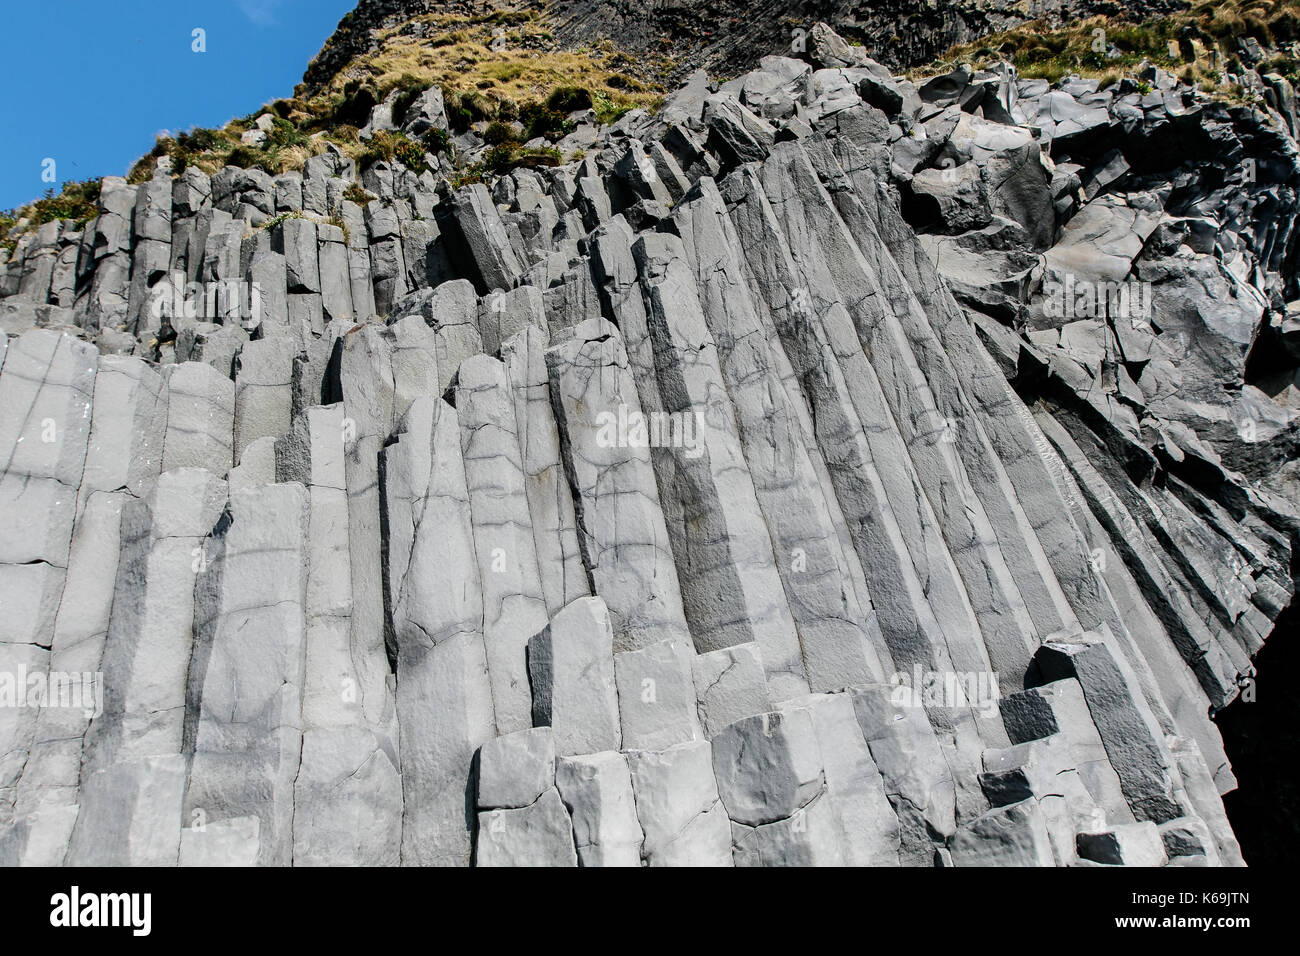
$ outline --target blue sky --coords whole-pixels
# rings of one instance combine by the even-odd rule
[[[5,89],[0,94],[0,210],[15,207],[40,196],[52,184],[42,181],[43,162],[53,158],[58,182],[125,174],[136,160],[151,149],[159,131],[183,131],[196,126],[217,127],[276,98],[290,96],[309,62],[357,0],[35,0],[2,0],[0,24],[5,38]],[[192,52],[195,28],[206,30],[206,53]]]

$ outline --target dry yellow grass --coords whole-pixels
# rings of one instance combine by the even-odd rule
[[[320,115],[349,83],[365,82],[382,95],[411,79],[441,86],[446,93],[481,93],[491,101],[519,104],[544,100],[558,86],[576,86],[605,93],[616,106],[653,107],[662,97],[662,87],[648,84],[618,69],[624,60],[617,52],[593,49],[574,51],[560,50],[538,20],[504,26],[487,17],[477,21],[434,15],[422,18],[438,31],[422,38],[393,31],[382,37],[379,51],[356,59],[338,73],[320,96],[298,106],[305,115]]]
[[[1263,46],[1279,48],[1283,53],[1268,63],[1269,68],[1300,80],[1300,59],[1289,52],[1300,38],[1300,0],[1201,0],[1187,10],[1143,23],[1128,22],[1121,17],[1096,17],[1054,29],[1044,21],[1035,21],[950,49],[941,60],[908,73],[919,80],[948,70],[959,63],[981,64],[1001,57],[1015,63],[1021,75],[1055,80],[1069,73],[1113,81],[1116,74],[1129,74],[1144,60],[1174,71],[1184,79],[1211,89],[1218,86],[1225,74],[1242,72],[1236,44],[1241,37],[1255,37]],[[1105,31],[1106,53],[1094,49],[1097,29]],[[1112,47],[1119,55],[1113,58],[1107,55]]]
[[[381,35],[378,50],[350,61],[319,93],[307,99],[301,86],[290,99],[278,100],[209,133],[208,142],[200,149],[182,149],[173,141],[159,143],[181,165],[192,165],[212,175],[230,162],[259,166],[274,174],[302,168],[309,157],[322,152],[331,141],[352,157],[360,160],[370,148],[357,136],[357,128],[332,118],[349,93],[364,85],[380,99],[396,88],[439,86],[449,98],[449,111],[461,95],[474,97],[474,108],[489,115],[512,119],[525,104],[544,102],[558,87],[579,87],[588,91],[606,120],[636,106],[654,110],[662,102],[663,90],[653,77],[667,76],[673,64],[669,58],[640,58],[634,62],[607,43],[583,50],[561,50],[540,17],[531,11],[506,12],[469,18],[446,14],[431,14]],[[288,120],[289,138],[260,149],[241,146],[240,136],[261,112],[271,111]],[[151,175],[155,152],[138,162],[130,175],[139,181]],[[412,26],[423,29],[424,37],[413,36]]]

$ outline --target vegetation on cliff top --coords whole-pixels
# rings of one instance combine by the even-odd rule
[[[378,160],[397,160],[418,172],[426,167],[426,154],[451,153],[451,134],[437,128],[418,141],[398,132],[384,132],[364,142],[358,134],[374,105],[399,90],[393,113],[398,121],[420,93],[434,85],[441,87],[452,134],[471,128],[493,131],[493,148],[481,163],[458,174],[469,181],[519,165],[552,165],[565,160],[555,148],[523,145],[538,136],[555,142],[572,129],[567,113],[592,108],[599,122],[610,123],[633,108],[657,109],[664,89],[646,76],[667,75],[672,63],[668,58],[633,60],[607,43],[583,50],[561,50],[539,15],[532,11],[500,11],[475,17],[432,14],[411,21],[382,35],[377,49],[350,62],[319,92],[309,97],[301,84],[290,98],[278,100],[219,129],[200,128],[159,138],[152,150],[133,165],[126,178],[136,184],[152,177],[158,157],[170,157],[174,176],[193,166],[210,175],[229,165],[261,169],[273,175],[300,168],[332,143],[363,167]],[[30,229],[52,219],[85,220],[95,216],[99,182],[67,183],[63,190],[15,210],[0,212],[0,243],[11,249],[16,241],[7,237],[20,222]],[[240,141],[264,113],[272,122],[260,146]]]
[[[1022,77],[1056,81],[1070,74],[1099,78],[1103,87],[1133,72],[1144,61],[1174,72],[1187,84],[1200,83],[1201,89],[1234,99],[1245,95],[1241,87],[1227,82],[1228,75],[1240,76],[1248,67],[1262,74],[1276,73],[1300,86],[1300,0],[1197,0],[1187,10],[1137,24],[1119,17],[1098,17],[1055,28],[1045,21],[1035,21],[950,49],[942,60],[910,73],[918,79],[948,71],[958,63],[982,63],[1002,58],[1014,64]],[[1262,49],[1277,51],[1256,64],[1245,62],[1237,41],[1254,38]]]
[[[266,109],[230,123],[220,130],[201,130],[161,139],[152,154],[136,164],[130,179],[141,182],[152,174],[153,159],[170,154],[176,174],[191,164],[211,174],[228,164],[260,168],[274,175],[301,166],[331,142],[363,166],[378,159],[396,159],[417,170],[424,167],[423,153],[449,152],[450,140],[444,131],[435,131],[418,143],[396,132],[362,142],[357,131],[367,123],[371,109],[397,91],[393,117],[399,122],[419,94],[434,85],[440,86],[453,132],[460,132],[478,123],[523,121],[529,135],[564,135],[563,116],[556,116],[555,92],[579,88],[586,103],[604,123],[635,107],[655,108],[662,99],[662,90],[633,77],[622,54],[609,50],[564,51],[556,48],[552,37],[532,12],[507,11],[471,18],[435,14],[419,18],[380,36],[377,50],[352,60],[322,91],[308,98],[301,84],[293,97],[272,102],[273,126],[262,146],[243,145],[239,138]]]
[[[48,222],[59,220],[71,221],[78,228],[97,215],[97,207],[101,186],[99,179],[82,182],[66,182],[57,194],[50,188],[43,197],[18,210],[0,211],[0,246],[10,251],[16,246],[17,237],[10,238],[10,234],[22,219],[30,230]]]
[[[572,129],[566,116],[575,110],[592,108],[599,122],[610,123],[632,108],[657,109],[664,91],[655,78],[668,76],[674,64],[669,57],[632,58],[605,42],[584,50],[561,50],[542,16],[533,10],[506,10],[472,17],[430,13],[380,34],[376,50],[353,59],[313,96],[300,84],[293,95],[217,129],[199,129],[160,137],[152,151],[133,166],[127,178],[136,184],[149,179],[160,156],[170,156],[175,176],[192,165],[211,175],[227,165],[259,168],[273,175],[298,168],[332,143],[362,166],[393,158],[418,171],[427,167],[426,156],[452,152],[450,133],[434,129],[419,142],[399,132],[383,132],[363,142],[358,135],[373,106],[399,90],[393,111],[398,121],[420,93],[436,84],[441,88],[452,133],[477,128],[493,148],[478,163],[457,173],[456,183],[468,182],[521,165],[554,164],[566,160],[555,148],[523,145],[540,137],[555,142]],[[1056,28],[1039,20],[950,49],[943,59],[909,74],[919,80],[958,65],[1004,59],[1014,63],[1022,77],[1056,81],[1069,74],[1096,77],[1108,86],[1147,61],[1176,73],[1185,82],[1233,100],[1251,95],[1226,79],[1253,66],[1260,74],[1278,73],[1300,87],[1300,0],[1196,0],[1187,10],[1140,24],[1103,16]],[[95,216],[99,182],[69,183],[20,209],[0,213],[0,246],[14,247],[10,234],[20,223],[29,229],[57,218],[82,223]],[[1267,53],[1260,63],[1243,62],[1238,41],[1253,37]],[[240,141],[264,113],[271,123],[260,146]]]

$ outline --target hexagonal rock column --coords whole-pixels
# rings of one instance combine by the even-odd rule
[[[203,467],[223,475],[234,463],[233,425],[235,408],[235,382],[209,365],[198,362],[187,362],[167,367],[164,373],[167,389],[167,423],[163,449],[162,471],[185,467]]]
[[[691,661],[698,716],[705,735],[712,738],[737,720],[772,710],[771,694],[762,665],[761,652],[756,644],[742,644],[695,656]]]
[[[556,751],[560,756],[620,749],[621,735],[613,656],[613,636],[609,611],[600,597],[581,598],[565,608],[539,633],[528,642],[528,670],[533,694],[532,713],[534,725],[552,727]]]
[[[301,698],[304,683],[307,493],[300,484],[258,486],[235,492],[208,545],[211,553],[195,587],[195,647],[190,667],[184,751],[192,756],[185,808],[187,824],[196,817],[210,822],[254,814],[261,820],[258,865],[286,865],[292,861],[294,789],[302,749]]]
[[[947,841],[947,850],[954,866],[1019,866],[1050,867],[1055,865],[1046,820],[1036,800],[1027,799],[1018,803],[993,809],[958,829]]]
[[[652,455],[682,587],[684,606],[701,651],[755,640],[763,649],[763,660],[779,700],[808,692],[799,642],[773,558],[771,540],[758,505],[732,407],[681,240],[665,233],[638,237],[632,250],[640,278],[649,338],[653,346],[663,411],[693,426],[676,441]]]
[[[82,501],[94,491],[113,492],[123,488],[136,497],[147,494],[161,469],[168,415],[168,397],[163,377],[152,366],[137,358],[102,354],[96,376],[92,420],[83,478],[79,492]]]
[[[780,705],[781,711],[788,713],[805,709],[809,714],[823,764],[830,815],[834,820],[838,836],[837,841],[846,866],[899,866],[900,825],[885,791],[884,782],[858,724],[850,693],[812,695]]]
[[[1113,824],[1133,822],[1135,818],[1125,796],[1118,774],[1110,762],[1107,750],[1094,723],[1079,681],[1064,679],[1004,697],[999,703],[1005,725],[1013,745],[1059,735],[1090,797],[1104,811],[1106,820]]]
[[[879,685],[850,690],[858,723],[883,782],[885,792],[900,822],[900,861],[905,865],[932,866],[934,853],[933,833],[945,838],[956,829],[956,795],[952,774],[923,707],[899,702],[898,687]]]
[[[623,748],[628,749],[659,750],[698,739],[703,735],[698,718],[691,664],[695,654],[693,648],[684,644],[669,641],[614,655]]]
[[[80,814],[71,836],[65,864],[72,866],[173,866],[177,863],[181,838],[181,810],[186,781],[186,765],[183,757],[179,754],[124,760],[87,777],[82,789]]]
[[[556,788],[556,766],[554,745],[549,728],[537,728],[508,734],[486,743],[480,752],[477,796],[478,820],[475,860],[477,866],[577,866],[577,859],[569,815]]]
[[[1175,794],[1174,776],[1177,772],[1156,721],[1142,693],[1136,690],[1107,646],[1105,635],[1085,633],[1070,641],[1053,641],[1045,643],[1034,657],[1041,678],[1048,680],[1076,678],[1082,688],[1092,722],[1101,738],[1111,765],[1117,774],[1125,797],[1136,818],[1161,824],[1190,813]]]
[[[450,221],[454,223],[453,242],[456,255],[475,279],[480,291],[511,288],[522,271],[497,209],[485,187],[480,184],[473,184],[464,187],[453,194],[450,206]]]
[[[483,593],[483,630],[499,732],[507,733],[531,727],[531,701],[525,649],[530,638],[546,625],[548,618],[542,590],[524,479],[514,408],[504,363],[489,356],[476,355],[461,362],[455,392],[474,541]]]
[[[810,713],[805,710],[762,714],[740,720],[712,739],[712,760],[720,796],[732,823],[732,840],[737,865],[842,865],[839,836],[826,791],[826,781],[819,748]]]
[[[78,498],[91,427],[93,394],[98,355],[94,347],[50,330],[36,329],[8,341],[0,387],[0,458],[6,465],[0,480],[0,676],[0,689],[7,705],[0,707],[0,823],[9,821],[38,711],[28,704],[27,674],[47,670],[59,603],[65,585]]]
[[[799,635],[811,689],[823,691],[881,679],[885,672],[874,647],[883,643],[878,625],[863,597],[868,590],[855,556],[846,555],[834,515],[838,513],[812,434],[799,387],[774,327],[745,279],[746,254],[714,182],[701,180],[696,190],[674,210],[688,262],[692,264],[699,290],[700,304],[717,347],[718,361],[733,404],[758,502],[771,535],[773,551]]]
[[[644,830],[643,859],[649,866],[732,866],[731,829],[726,810],[719,797],[713,769],[710,742],[702,740],[659,751],[630,751],[627,756],[638,817]]]
[[[380,720],[388,695],[385,686],[389,672],[385,651],[385,619],[381,527],[380,452],[394,426],[395,393],[391,343],[383,326],[367,324],[350,329],[338,339],[332,363],[337,367],[336,389],[343,399],[345,412],[344,465],[348,502],[348,535],[352,581],[351,645],[358,650],[355,659],[361,667],[361,703],[370,721]]]
[[[638,819],[627,758],[617,751],[559,758],[556,767],[556,785],[571,817],[578,859],[584,867],[640,866],[644,834]]]
[[[59,842],[58,853],[61,858],[69,834],[61,830],[59,808],[71,808],[74,818],[84,758],[83,737],[103,704],[102,659],[115,595],[120,553],[119,537],[123,505],[133,500],[126,492],[98,492],[87,497],[74,528],[65,591],[77,594],[77,600],[61,603],[55,622],[54,641],[49,657],[50,671],[75,676],[72,686],[81,689],[81,706],[44,707],[36,715],[29,754],[19,782],[15,810],[19,816],[27,815],[37,843],[41,843],[47,827],[53,825],[62,833],[50,841]],[[40,812],[50,807],[49,815]]]
[[[104,713],[91,725],[83,758],[84,773],[105,769],[127,758],[182,753],[186,686],[193,648],[195,582],[212,557],[206,539],[227,506],[227,482],[203,469],[185,468],[163,473],[148,498],[130,501],[122,507],[117,585],[103,653]]]
[[[403,795],[402,864],[407,865],[470,865],[473,844],[464,806],[476,750],[497,735],[491,685],[482,634],[483,605],[456,410],[441,400],[420,398],[407,410],[398,440],[383,450],[381,463],[387,509],[389,606],[397,656],[397,709]]]
[[[293,363],[297,350],[292,340],[284,336],[247,342],[241,347],[234,360],[235,386],[234,455],[236,463],[250,443],[260,437],[280,437],[291,427]]]
[[[690,639],[682,608],[680,588],[646,443],[619,434],[619,424],[640,413],[640,405],[618,329],[605,320],[591,320],[574,327],[567,338],[547,350],[546,359],[567,474],[576,494],[580,546],[597,592],[609,606],[618,650],[629,650],[664,639]]]
[[[384,722],[370,719],[365,711],[363,669],[388,667],[385,659],[365,662],[363,651],[351,643],[352,577],[344,461],[345,424],[342,405],[310,407],[295,419],[293,429],[275,443],[276,478],[304,483],[308,492],[306,659],[303,698],[303,752],[294,795],[294,862],[298,865],[396,865],[400,849],[401,787],[396,762],[396,743]],[[392,701],[370,702],[381,714],[391,709]]]
[[[529,325],[506,340],[501,350],[513,396],[524,480],[540,577],[548,614],[553,615],[566,605],[591,593],[590,580],[579,549],[573,499],[561,457],[560,437],[551,403],[545,353],[549,337],[545,329]]]

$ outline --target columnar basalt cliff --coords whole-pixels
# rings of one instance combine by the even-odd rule
[[[472,130],[418,173],[397,160],[359,165],[332,145],[294,172],[175,170],[164,157],[146,182],[104,179],[96,218],[23,232],[0,272],[0,686],[0,862],[10,865],[1242,865],[1221,797],[1236,785],[1213,715],[1250,686],[1255,655],[1294,596],[1299,405],[1294,220],[1300,183],[1293,90],[1278,76],[1255,105],[1225,105],[1155,68],[1102,90],[1095,80],[1022,80],[1008,64],[909,83],[818,23],[800,57],[770,56],[724,84],[694,72],[656,111],[632,110],[608,126],[575,112],[557,162],[463,183],[464,164],[490,147]],[[365,133],[448,129],[436,86],[399,110],[380,102]],[[344,22],[335,50],[423,5],[373,0]],[[958,16],[938,47],[979,31]]]

